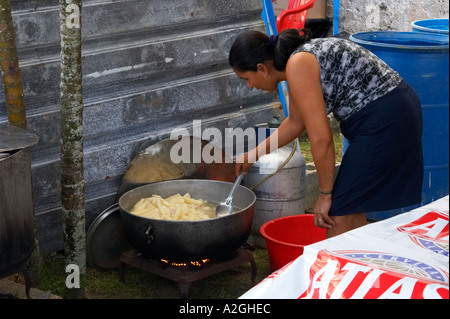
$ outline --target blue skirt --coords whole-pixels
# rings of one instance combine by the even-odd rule
[[[423,174],[422,131],[422,111],[418,97],[409,85],[403,81],[398,87],[384,96],[371,103],[348,119],[342,121],[340,125],[342,133],[349,143],[334,184],[331,209],[329,215],[338,216],[367,212],[390,210],[410,206],[421,202]]]

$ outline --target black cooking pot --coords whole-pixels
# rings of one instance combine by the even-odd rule
[[[213,203],[218,203],[226,198],[232,187],[232,183],[212,180],[185,179],[158,182],[139,187],[131,190],[122,195],[119,200],[120,213],[127,237],[133,247],[146,257],[167,259],[180,261],[221,257],[232,252],[240,247],[247,239],[251,230],[256,196],[251,190],[243,186],[239,186],[233,199],[233,206],[239,210],[227,216],[198,221],[174,221],[151,219],[135,215],[129,212],[138,200],[157,194],[164,198],[179,193],[183,195],[188,192],[192,198],[206,200]]]

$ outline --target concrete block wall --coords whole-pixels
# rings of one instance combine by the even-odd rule
[[[449,0],[397,0],[393,1],[383,0],[339,0],[340,9],[339,14],[339,32],[343,32],[354,33],[368,31],[399,31],[406,32],[411,31],[411,22],[419,20],[441,18],[449,18]],[[327,17],[333,17],[333,6],[336,0],[327,0]]]
[[[269,121],[274,115],[282,114],[276,95],[248,89],[243,81],[237,78],[227,64],[228,51],[236,35],[251,28],[266,31],[261,16],[262,5],[260,0],[220,0],[216,1],[200,0],[173,1],[168,0],[84,0],[82,12],[85,163],[86,201],[86,218],[87,226],[104,210],[115,202],[115,196],[123,175],[131,161],[141,150],[162,139],[167,138],[174,127],[190,128],[194,120],[202,120],[202,127],[232,128],[239,127],[246,128],[258,123]],[[55,0],[11,0],[27,112],[28,128],[40,137],[40,143],[32,149],[32,166],[35,204],[41,252],[55,251],[62,248],[62,227],[60,209],[60,167],[59,160],[60,138],[59,95],[60,65],[59,2]],[[7,121],[3,90],[0,94],[0,124]]]

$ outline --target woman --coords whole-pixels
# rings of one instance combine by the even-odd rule
[[[421,139],[422,133],[422,116],[420,103],[415,93],[398,74],[372,53],[348,40],[333,38],[310,39],[308,32],[288,29],[275,36],[269,36],[256,30],[239,35],[230,50],[229,62],[235,73],[251,87],[268,91],[276,91],[279,81],[287,81],[289,92],[289,116],[282,122],[277,131],[254,149],[238,158],[236,170],[246,172],[260,156],[270,151],[271,138],[278,138],[278,147],[282,147],[295,139],[304,131],[308,132],[312,154],[317,171],[320,193],[314,208],[314,222],[317,227],[327,228],[327,237],[331,237],[366,224],[365,212],[394,209],[420,203],[422,190],[423,164]],[[331,111],[340,123],[341,131],[350,144],[345,153],[337,177],[334,181],[335,156],[333,139],[327,116]]]

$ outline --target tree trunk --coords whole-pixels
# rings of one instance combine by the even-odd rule
[[[17,53],[13,23],[10,4],[10,0],[0,0],[0,54],[1,68],[3,75],[3,82],[4,86],[7,111],[9,122],[13,125],[26,129],[27,127],[26,115],[23,97],[23,92]]]
[[[23,91],[16,44],[12,15],[10,4],[10,0],[0,0],[0,57],[5,95],[5,99],[8,117],[8,122],[12,125],[27,129],[26,111],[25,109]],[[39,246],[37,226],[36,219],[34,225],[35,248],[27,262],[27,267],[32,286],[36,286],[40,279],[41,256]]]
[[[66,266],[80,271],[73,274],[73,282],[66,281],[66,298],[85,298],[84,281],[86,269],[85,244],[86,239],[85,224],[83,160],[83,128],[82,124],[83,114],[81,42],[81,14],[82,0],[60,0],[61,55],[61,139],[61,163],[62,167],[61,178],[61,189],[62,209],[64,228],[64,246]]]

